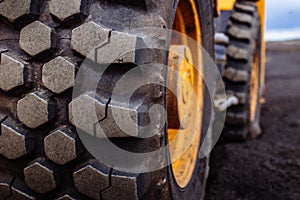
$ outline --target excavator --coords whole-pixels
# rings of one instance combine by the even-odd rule
[[[209,172],[209,154],[219,137],[240,142],[258,137],[262,132],[260,125],[260,113],[265,84],[265,45],[264,38],[265,16],[265,0],[50,0],[0,0],[0,199],[18,200],[45,199],[69,200],[80,199],[113,200],[157,199],[204,199],[206,182]]]

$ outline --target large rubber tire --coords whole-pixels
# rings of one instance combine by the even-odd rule
[[[132,174],[121,172],[105,166],[98,161],[89,153],[81,142],[74,126],[69,120],[68,106],[72,101],[72,88],[74,84],[74,77],[86,55],[85,45],[92,43],[89,31],[97,29],[101,26],[121,34],[126,32],[130,29],[148,27],[167,27],[171,30],[176,7],[173,1],[153,1],[149,0],[135,1],[120,1],[72,0],[66,1],[6,0],[0,2],[0,52],[1,56],[0,75],[0,121],[1,125],[0,136],[0,199],[123,199],[196,199],[203,198],[208,166],[208,158],[198,159],[192,179],[186,188],[179,188],[172,175],[170,166],[150,173]],[[161,133],[149,139],[135,139],[131,138],[115,139],[116,143],[122,147],[134,152],[151,151],[158,149],[167,142],[166,135],[166,129]],[[204,48],[213,56],[213,15],[211,1],[199,1],[198,5],[202,26],[202,39]],[[100,83],[99,96],[109,99],[113,84],[133,65],[113,64]],[[165,90],[157,87],[146,87],[140,89],[138,94],[132,98],[144,98],[144,105],[147,109],[153,103],[166,106],[166,95],[159,95]],[[165,51],[160,56],[156,56],[156,62],[167,64],[167,55]],[[166,71],[155,71],[156,74],[166,77]],[[204,119],[203,124],[209,124],[208,117]],[[74,33],[82,28],[80,35]],[[148,60],[147,56],[138,60]],[[85,41],[80,44],[79,40]],[[206,109],[205,113],[211,112]]]
[[[261,85],[260,78],[258,78],[257,103],[255,110],[256,113],[254,121],[250,122],[250,95],[251,73],[255,56],[258,56],[259,68],[258,77],[261,77],[261,42],[260,21],[255,3],[248,1],[238,1],[235,6],[228,24],[226,34],[230,37],[230,42],[227,48],[227,63],[223,75],[227,94],[237,96],[240,104],[230,107],[227,111],[225,127],[224,132],[226,137],[231,140],[238,141],[243,141],[247,139],[252,131],[258,136],[261,132],[259,125],[261,89]]]

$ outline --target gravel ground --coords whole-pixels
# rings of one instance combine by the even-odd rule
[[[263,105],[261,122],[264,132],[262,136],[256,140],[243,143],[236,143],[218,144],[213,151],[211,158],[211,169],[206,191],[206,200],[221,199],[231,200],[232,199],[264,199],[268,200],[283,199],[300,200],[300,41],[292,41],[290,42],[275,42],[267,44],[267,66],[266,83],[267,87],[266,96],[267,102]]]

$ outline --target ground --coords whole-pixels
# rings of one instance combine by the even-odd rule
[[[210,174],[206,190],[206,200],[222,200],[241,199],[245,200],[272,199],[296,200],[300,199],[300,93],[300,41],[292,41],[288,42],[273,42],[267,44],[266,89],[266,104],[262,106],[261,124],[264,131],[263,135],[256,140],[248,141],[244,143],[228,143],[218,144],[214,149],[211,156],[211,166]]]

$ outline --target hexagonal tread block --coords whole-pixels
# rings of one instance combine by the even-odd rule
[[[29,189],[22,180],[18,179],[15,179],[13,185],[11,187],[11,196],[6,200],[34,200],[36,199],[34,194],[33,194],[32,190]]]
[[[94,22],[87,22],[74,29],[73,29],[72,33],[71,44],[71,48],[77,52],[84,56],[93,55],[93,53],[96,47],[107,42],[109,38],[110,30],[105,28],[104,27],[99,25]]]
[[[35,200],[36,198],[30,195],[23,192],[24,191],[19,190],[16,188],[12,188],[12,196],[7,199],[8,200],[13,200],[17,199],[24,200]]]
[[[251,37],[252,37],[251,34],[252,34],[251,29],[247,30],[248,29],[243,29],[237,26],[233,25],[228,28],[228,33],[229,35],[238,39],[240,39],[250,41]]]
[[[112,31],[109,39],[109,43],[108,43],[104,45],[99,44],[96,48],[96,53],[97,58],[96,62],[101,64],[114,63],[138,63],[137,59],[136,50],[138,48],[142,48],[143,43],[142,39],[134,35],[122,32],[114,31]]]
[[[0,15],[2,16],[12,23],[19,25],[22,25],[27,24],[33,21],[39,14],[39,8],[40,6],[38,1],[34,0],[5,0],[0,2]]]
[[[248,14],[246,14],[242,12],[235,12],[231,15],[231,19],[235,20],[241,23],[246,23],[244,24],[251,25],[253,22],[253,16],[252,16]]]
[[[96,94],[92,92],[88,92],[88,93],[83,94],[73,100],[69,105],[69,120],[73,125],[91,135],[94,135],[94,125],[98,122],[105,117],[106,101],[105,103],[101,101],[100,100],[96,95]]]
[[[99,25],[94,22],[88,22],[76,28],[72,31],[71,48],[82,55],[85,56],[94,61],[101,64],[118,63],[138,63],[137,59],[136,50],[138,47],[142,48],[144,44],[142,39],[134,35],[122,32],[114,31],[105,28]]]
[[[240,70],[233,67],[228,66],[222,71],[224,71],[223,73],[223,77],[225,77],[229,80],[233,81],[234,82],[247,82],[249,79],[249,72],[246,70]]]
[[[2,199],[6,199],[11,195],[10,190],[10,185],[6,183],[0,182],[0,192],[1,196],[0,198]]]
[[[63,0],[65,1],[57,0],[52,0],[49,5],[50,13],[54,16],[61,21],[65,21],[63,22],[69,21],[75,18],[76,17],[80,17],[87,14],[86,13],[87,4],[85,0]]]
[[[28,131],[17,125],[14,121],[10,119],[6,119],[5,121],[1,123],[0,146],[0,154],[1,154],[9,159],[16,159],[25,155],[30,151],[32,150],[33,146],[33,142],[31,138],[28,138]]]
[[[74,134],[73,134],[69,131],[65,129],[57,129],[49,134],[44,140],[44,146],[45,152],[48,158],[54,162],[60,165],[63,165],[71,161],[77,157],[76,150],[76,138]]]
[[[96,136],[99,138],[103,138],[107,137],[111,138],[116,137],[128,137],[130,136],[137,137],[139,133],[138,130],[138,113],[137,108],[135,109],[123,107],[119,105],[110,103],[108,105],[106,118],[98,123],[97,122],[96,131]],[[101,130],[98,129],[101,128]]]
[[[43,66],[42,75],[42,79],[44,86],[51,90],[52,92],[57,93],[61,93],[70,88],[74,86],[75,78],[75,65],[70,62],[64,58],[60,56],[56,58],[47,63]]]
[[[235,9],[238,10],[239,10],[251,13],[255,12],[256,9],[255,4],[256,3],[252,2],[248,1],[249,2],[240,2],[235,4]]]
[[[26,184],[33,190],[36,192],[41,193],[46,193],[56,188],[55,173],[52,166],[44,160],[42,159],[37,159],[26,167],[24,170],[24,175]]]
[[[54,117],[53,114],[53,106],[50,102],[48,93],[38,91],[29,94],[24,97],[18,101],[17,106],[17,115],[20,121],[30,128],[35,128],[45,123]]]
[[[14,179],[14,177],[9,175],[5,173],[2,173],[1,171],[0,176],[0,199],[2,200],[6,199],[11,196],[11,185]]]
[[[136,200],[140,198],[138,198],[137,185],[137,179],[138,175],[132,174],[121,174],[114,172],[112,172],[111,179],[111,186],[104,191],[103,191],[101,196],[103,200],[116,199],[129,199]]]
[[[76,189],[83,194],[91,198],[96,199],[100,199],[100,192],[109,186],[109,169],[102,166],[101,166],[99,162],[94,160],[91,160],[82,166],[77,168],[73,175],[74,184]]]
[[[56,199],[57,200],[77,200],[68,194],[66,194]]]
[[[108,138],[117,137],[121,137],[138,136],[138,113],[137,109],[127,108],[114,104],[105,104],[105,100],[101,100],[92,92],[88,92],[74,99],[69,105],[69,120],[73,125],[91,135],[101,138],[110,137]],[[132,121],[135,124],[132,127]],[[130,118],[127,118],[129,113]]]
[[[233,45],[229,45],[227,48],[227,55],[235,59],[242,60],[248,60],[248,58],[249,54],[247,50]]]
[[[10,185],[4,182],[0,182],[0,192],[1,196],[0,199],[4,199],[2,200],[6,199],[11,195],[10,190]]]
[[[27,79],[26,72],[28,68],[28,63],[25,62],[19,59],[16,59],[13,55],[5,53],[1,53],[0,66],[0,88],[5,91],[8,91],[18,86],[20,86],[26,83]]]
[[[57,36],[51,28],[41,22],[37,21],[34,22],[28,25],[21,30],[19,42],[20,48],[33,57],[41,53],[54,48],[56,47]]]

